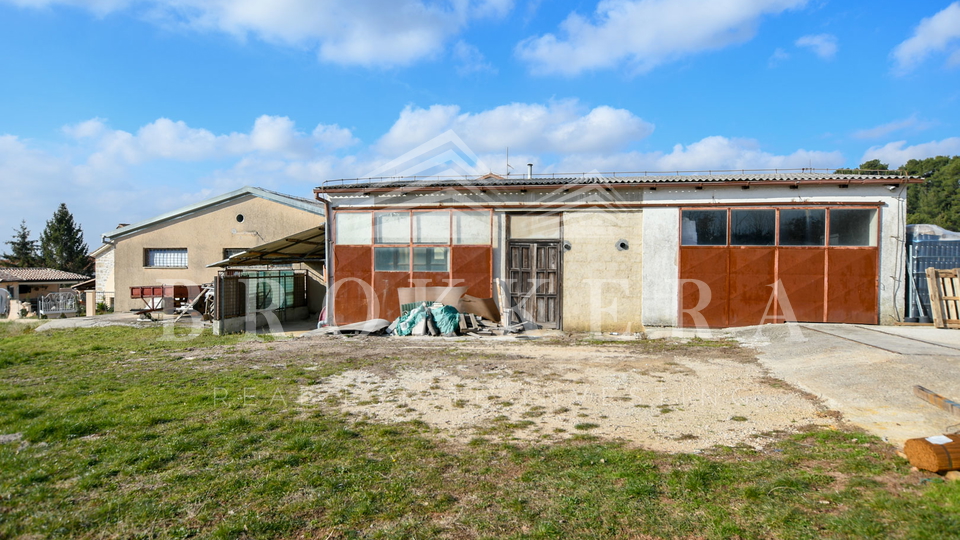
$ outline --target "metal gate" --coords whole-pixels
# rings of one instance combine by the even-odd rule
[[[546,328],[559,328],[561,320],[561,251],[559,241],[542,242],[510,242],[509,275],[512,302],[523,319],[532,321]]]

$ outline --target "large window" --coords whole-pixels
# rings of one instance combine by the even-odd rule
[[[433,211],[429,212],[413,212],[413,232],[415,244],[449,244],[450,240],[450,213],[447,211]]]
[[[831,209],[830,214],[830,245],[837,246],[876,246],[876,209]]]
[[[451,270],[451,251],[454,246],[488,246],[492,243],[491,222],[491,212],[486,210],[416,210],[365,212],[337,212],[336,217],[336,242],[340,245],[374,245],[374,272],[432,272],[445,273]],[[553,217],[558,226],[558,217]]]
[[[454,232],[453,243],[459,245],[487,245],[491,243],[491,232],[490,213],[486,211],[455,211],[453,214],[454,226]]]
[[[410,266],[409,262],[410,250],[408,247],[376,247],[374,250],[374,257],[375,261],[374,266],[375,271],[392,272],[396,271],[403,272],[410,272]]]
[[[491,212],[486,210],[421,210],[405,211],[360,212],[340,211],[336,213],[336,244],[341,245],[436,245],[442,246],[461,245],[490,245],[492,241],[491,226]],[[559,217],[552,216],[556,229],[559,230]]]
[[[370,245],[372,242],[372,230],[373,230],[371,213],[367,212],[357,212],[355,213],[337,213],[336,222],[336,243],[342,245]]]
[[[735,209],[731,211],[730,239],[731,245],[758,246],[767,246],[775,244],[776,226],[776,209]]]
[[[188,265],[188,255],[187,248],[165,248],[161,249],[144,249],[144,266],[150,268],[186,268]]]
[[[823,246],[825,242],[825,219],[826,211],[822,209],[782,209],[780,213],[780,245],[791,246]]]
[[[414,247],[413,250],[414,259],[413,272],[449,272],[449,248],[445,247]]]
[[[374,235],[376,244],[410,244],[410,216],[409,212],[378,212],[375,214]]]
[[[873,247],[877,246],[878,211],[874,208],[741,208],[701,210],[697,209],[681,210],[681,246],[726,246],[729,233],[729,246],[790,246]]]
[[[727,210],[683,210],[682,215],[682,245],[727,245]]]

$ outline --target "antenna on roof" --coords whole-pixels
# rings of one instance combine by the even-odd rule
[[[506,147],[506,164],[507,170],[506,172],[508,176],[510,173],[510,169],[514,168],[509,164],[509,147]]]

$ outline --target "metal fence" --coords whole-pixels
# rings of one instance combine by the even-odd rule
[[[217,321],[246,315],[248,306],[257,311],[269,310],[278,311],[307,306],[306,287],[306,271],[253,271],[247,272],[221,271],[215,280],[214,287],[215,304],[214,317]]]
[[[39,299],[39,311],[41,315],[49,317],[69,313],[78,313],[78,296],[76,292],[56,292],[47,294]]]
[[[907,281],[906,294],[907,318],[912,319],[931,318],[929,291],[926,276],[926,269],[932,267],[938,269],[947,269],[960,268],[960,239],[956,239],[956,232],[952,235],[940,234],[923,234],[915,227],[930,227],[928,226],[909,226],[908,230],[907,245]],[[922,232],[934,232],[928,230]]]

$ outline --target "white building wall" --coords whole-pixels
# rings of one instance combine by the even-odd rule
[[[643,293],[642,322],[644,326],[677,326],[678,311],[679,239],[679,208],[646,208],[643,213],[643,252],[642,256],[644,272],[642,278]]]
[[[436,192],[428,194],[394,194],[374,196],[332,196],[331,203],[339,207],[389,205],[471,207],[495,208],[510,206],[505,212],[543,210],[542,203],[572,204],[604,203],[609,211],[628,209],[642,211],[642,240],[638,248],[642,250],[642,324],[652,326],[675,326],[677,322],[679,304],[677,283],[679,272],[679,208],[684,206],[713,205],[721,206],[745,203],[758,205],[848,203],[879,205],[880,221],[879,307],[881,324],[890,324],[903,315],[904,233],[906,215],[905,186],[890,190],[887,186],[851,184],[847,189],[831,185],[806,185],[791,190],[789,182],[782,185],[754,185],[749,190],[736,186],[711,186],[707,182],[701,190],[694,185],[678,187],[632,187],[614,191],[589,190],[566,192],[560,189],[545,194],[536,190],[463,194]],[[505,250],[506,232],[503,212],[495,212],[494,278],[506,273]],[[564,320],[568,319],[572,313],[564,307]],[[553,205],[552,211],[565,211]]]

